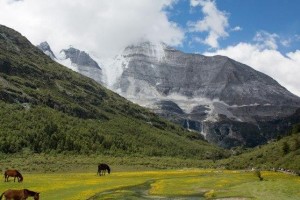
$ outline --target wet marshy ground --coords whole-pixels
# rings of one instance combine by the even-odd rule
[[[163,196],[157,196],[149,194],[149,190],[151,189],[151,184],[155,182],[154,180],[149,180],[142,184],[133,186],[120,188],[103,192],[102,192],[87,200],[111,199],[133,200],[135,199],[154,200],[152,199],[160,200],[158,199],[166,200],[170,199],[175,200],[198,200],[205,199],[202,193],[192,195],[180,196],[167,196],[169,197]]]

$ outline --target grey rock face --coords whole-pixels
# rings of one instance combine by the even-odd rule
[[[54,53],[52,51],[48,43],[46,42],[42,42],[41,44],[37,46],[40,50],[41,50],[53,60],[69,68],[95,80],[96,81],[101,84],[103,84],[103,77],[102,70],[97,62],[90,57],[86,52],[71,47],[68,49],[64,49],[60,51],[59,57],[56,57]]]
[[[101,69],[97,62],[92,59],[86,52],[82,51],[79,50],[72,47],[68,48],[70,49],[65,49],[61,51],[65,53],[66,59],[70,58],[71,62],[79,66],[86,66],[90,68],[96,68]]]
[[[285,104],[290,103],[294,105],[299,102],[299,98],[288,91],[277,83],[274,79],[247,66],[237,62],[229,58],[221,56],[208,57],[194,54],[186,54],[175,50],[162,47],[152,47],[155,48],[163,48],[164,57],[159,60],[155,55],[155,50],[141,50],[144,48],[151,48],[150,44],[141,44],[141,46],[132,46],[126,49],[124,57],[129,60],[127,67],[123,73],[120,81],[126,84],[120,84],[122,91],[127,91],[129,86],[125,82],[131,77],[135,79],[145,81],[155,88],[161,94],[167,96],[173,93],[182,95],[188,98],[203,97],[210,99],[218,99],[230,105],[269,104]]]
[[[56,58],[56,57],[52,51],[48,43],[46,42],[47,41],[43,42],[36,46],[47,55],[53,60],[57,59]]]
[[[275,119],[279,121],[287,118],[293,114],[300,105],[300,98],[294,95],[277,83],[274,79],[243,64],[235,61],[227,57],[219,56],[208,57],[201,55],[184,53],[168,47],[162,44],[152,44],[148,42],[144,42],[137,45],[133,45],[126,48],[122,55],[123,62],[118,64],[124,70],[122,74],[114,85],[112,89],[132,101],[152,109],[160,115],[180,124],[187,128],[196,130],[203,134],[209,141],[224,147],[230,147],[239,145],[252,146],[261,144],[272,138],[268,132],[269,128],[260,128]]]
[[[102,70],[96,61],[91,58],[86,52],[70,47],[69,49],[65,49],[61,50],[60,55],[60,60],[63,62],[61,63],[67,65],[70,63],[64,62],[69,59],[71,63],[69,64],[71,64],[70,68],[84,75],[93,79],[98,82],[98,83],[103,84],[103,75]]]

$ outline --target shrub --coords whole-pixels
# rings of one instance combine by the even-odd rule
[[[261,182],[263,179],[263,178],[260,171],[258,170],[255,171],[255,176],[257,176]]]
[[[289,153],[290,151],[290,147],[288,143],[287,142],[283,142],[282,146],[282,150],[284,155]]]

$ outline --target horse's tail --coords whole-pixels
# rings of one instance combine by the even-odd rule
[[[98,167],[97,176],[99,174],[100,175],[101,170],[101,166],[100,165],[102,164],[99,164]]]
[[[2,198],[4,194],[4,192],[3,192],[0,197],[0,200],[2,200]]]
[[[7,171],[5,171],[4,174],[4,178],[5,180],[3,181],[6,181],[7,173]],[[0,198],[0,200],[1,200],[1,199]]]
[[[109,175],[111,170],[110,168],[107,164],[107,169]]]

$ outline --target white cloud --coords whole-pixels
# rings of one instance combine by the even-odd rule
[[[279,42],[285,47],[290,47],[291,43],[292,43],[292,39],[290,38],[286,39],[283,39]]]
[[[83,50],[87,50],[101,56],[113,55],[127,45],[137,40],[143,38],[155,42],[164,42],[170,45],[180,45],[184,37],[184,33],[176,24],[168,20],[167,15],[164,11],[165,7],[172,6],[173,0],[107,0],[91,0],[87,1],[81,0],[31,0],[17,1],[13,3],[13,0],[0,0],[0,23],[13,28],[25,35],[32,43],[37,44],[42,41],[47,40],[54,50],[57,51],[70,45]]]
[[[237,26],[233,28],[232,27],[231,31],[236,31],[234,32],[238,31],[242,31],[242,28],[239,26]]]
[[[277,43],[277,39],[279,39],[279,37],[278,35],[274,33],[270,33],[265,31],[258,31],[255,36],[253,40],[259,44],[260,48],[265,49],[276,49],[278,48]]]
[[[226,29],[229,25],[228,21],[228,17],[226,13],[217,9],[217,7],[215,1],[209,0],[191,0],[189,4],[193,7],[201,6],[202,11],[204,15],[204,19],[194,22],[190,22],[188,23],[190,32],[208,32],[208,34],[206,38],[202,40],[202,43],[206,44],[213,48],[218,48],[219,44],[218,40],[221,38],[229,36],[228,35],[228,31],[227,33]]]
[[[222,55],[227,56],[242,63],[244,63],[252,67],[257,70],[262,72],[270,76],[276,80],[290,91],[296,95],[300,96],[300,81],[299,77],[300,71],[300,49],[294,52],[290,52],[284,55],[277,50],[273,48],[268,48],[267,44],[264,49],[259,42],[255,44],[247,43],[240,43],[236,45],[227,47],[223,49],[218,50],[214,52],[207,52],[204,54],[209,56],[216,55]]]

